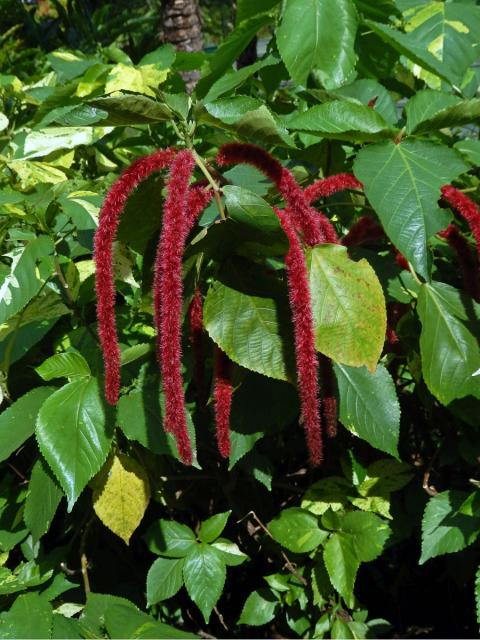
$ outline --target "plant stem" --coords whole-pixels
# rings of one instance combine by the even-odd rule
[[[223,206],[220,195],[220,188],[218,184],[214,179],[208,169],[203,160],[195,150],[193,150],[193,154],[197,165],[202,172],[206,178],[213,191],[219,213],[222,220],[225,220],[226,218]]]

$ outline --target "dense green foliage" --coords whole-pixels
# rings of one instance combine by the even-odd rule
[[[480,143],[478,139],[480,8],[474,0],[285,0],[237,0],[236,27],[213,53],[181,53],[153,42],[156,3],[119,3],[117,15],[107,2],[87,29],[79,2],[58,2],[55,18],[36,17],[20,4],[1,1],[0,98],[0,363],[2,399],[0,429],[0,638],[63,638],[292,637],[317,638],[418,637],[473,637],[480,617],[480,472],[480,305],[467,290],[456,252],[437,233],[454,220],[470,244],[474,283],[479,276],[473,239],[466,221],[439,202],[441,186],[451,183],[478,201]],[[155,355],[152,310],[152,270],[162,213],[164,176],[151,177],[129,198],[115,245],[117,313],[122,352],[122,391],[116,410],[103,401],[103,362],[98,342],[92,249],[101,201],[112,182],[135,158],[170,145],[193,147],[222,188],[223,221],[216,202],[209,205],[189,239],[184,261],[185,301],[189,302],[198,284],[204,296],[206,375],[210,381],[214,342],[235,362],[231,458],[225,462],[216,452],[211,399],[205,411],[196,403],[192,348],[185,323],[183,358],[189,426],[196,447],[193,467],[181,465],[173,438],[162,430],[163,395]],[[358,246],[323,245],[306,250],[317,350],[334,362],[340,426],[337,437],[328,441],[323,465],[311,469],[301,427],[284,265],[288,243],[271,208],[281,200],[275,188],[257,170],[243,165],[219,172],[213,162],[220,144],[234,140],[254,142],[275,154],[304,187],[319,177],[352,171],[365,187],[325,198],[320,204],[341,237],[367,212],[386,233]],[[265,54],[252,65],[234,71],[234,62],[256,33],[272,33]],[[200,70],[200,80],[192,97],[185,94],[181,71]],[[385,311],[398,340],[385,341]],[[394,246],[409,260],[406,270],[395,260]]]

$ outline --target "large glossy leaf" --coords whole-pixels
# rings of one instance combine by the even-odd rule
[[[366,105],[346,100],[338,100],[310,107],[307,111],[298,113],[286,120],[287,127],[294,130],[304,131],[317,134],[324,137],[348,140],[372,141],[385,138],[391,138],[393,134],[389,126],[378,112]]]
[[[38,293],[45,280],[50,274],[51,265],[48,258],[54,252],[54,245],[52,239],[47,236],[41,236],[27,243],[24,247],[13,252],[9,275],[4,279],[0,287],[0,324],[2,324],[19,311]]]
[[[24,512],[24,520],[33,537],[34,542],[38,541],[48,530],[61,500],[63,494],[61,489],[49,470],[46,464],[42,459],[38,459],[33,467],[29,483]]]
[[[470,395],[480,397],[480,378],[474,375],[480,368],[480,348],[478,340],[480,333],[480,306],[469,297],[449,285],[437,282],[422,285],[419,295],[417,308],[422,325],[420,344],[423,377],[427,386],[433,395],[445,405],[449,404],[452,400]]]
[[[66,377],[70,379],[89,377],[91,373],[90,367],[84,357],[79,352],[66,352],[53,355],[36,368],[37,373],[45,380],[49,381],[56,378]]]
[[[0,414],[0,461],[5,460],[31,436],[33,435],[35,428],[35,424],[39,410],[48,397],[53,393],[54,389],[50,387],[38,387],[21,396],[18,400]]]
[[[150,485],[148,476],[143,467],[135,459],[123,454],[118,454],[109,460],[99,477],[94,480],[93,505],[95,512],[104,525],[128,544],[131,536],[140,524],[150,499]]]
[[[118,95],[95,99],[90,101],[89,105],[108,114],[105,118],[100,120],[101,125],[110,125],[117,126],[133,124],[147,124],[167,120],[172,116],[171,110],[164,104],[153,100],[147,96],[128,94]]]
[[[363,78],[348,85],[337,88],[334,92],[335,95],[347,97],[355,99],[368,106],[373,99],[374,103],[373,109],[389,124],[394,125],[397,123],[398,117],[395,103],[392,97],[385,87],[376,80]]]
[[[208,624],[211,612],[216,604],[223,590],[226,576],[226,570],[225,563],[220,552],[213,547],[205,543],[201,543],[193,547],[185,559],[183,567],[185,586],[190,597],[195,603],[201,611],[206,623]]]
[[[480,99],[462,100],[459,97],[431,90],[426,90],[418,93],[408,101],[405,107],[407,115],[407,133],[422,133],[443,128],[463,126],[480,119]]]
[[[63,489],[68,499],[69,512],[87,483],[100,469],[106,458],[110,447],[111,435],[108,430],[105,408],[97,380],[92,377],[71,382],[53,393],[43,405],[38,415],[36,434],[40,449]]]
[[[385,303],[382,288],[374,271],[368,262],[363,259],[357,262],[350,259],[346,248],[339,245],[321,245],[307,252],[307,261],[317,350],[338,362],[354,366],[366,365],[370,370],[374,371],[383,346],[386,326],[386,316]]]
[[[364,367],[350,367],[335,363],[334,368],[338,386],[339,400],[339,418],[343,425],[356,435],[365,440],[374,447],[394,456],[398,456],[398,446],[400,422],[400,408],[394,383],[390,375],[383,365],[379,364],[373,374]]]
[[[461,173],[468,169],[455,151],[444,146],[421,140],[406,139],[396,145],[392,140],[366,147],[359,152],[354,164],[355,175],[363,182],[366,194],[378,215],[389,238],[423,277],[429,279],[429,258],[427,254],[427,241],[430,236],[447,225],[449,218],[437,205],[441,186],[450,182]]]
[[[81,145],[91,145],[109,133],[113,129],[106,127],[52,127],[38,131],[32,131],[27,134],[22,144],[15,153],[15,159],[23,159],[36,158],[46,156],[55,151],[63,149],[69,150]]]
[[[283,546],[291,551],[295,553],[306,553],[311,551],[316,548],[326,540],[328,534],[319,527],[317,517],[308,511],[300,508],[292,507],[294,508],[285,509],[274,519],[268,524],[268,528],[273,538]]]
[[[349,79],[353,80],[356,58],[354,44],[357,26],[357,16],[352,0],[339,0],[333,4],[330,0],[287,0],[284,6],[283,16],[277,32],[277,45],[283,60],[291,76],[297,84],[305,84],[310,72],[315,70],[322,84],[328,89],[347,84]]]
[[[480,516],[459,513],[459,509],[467,498],[468,494],[461,491],[445,491],[431,498],[427,504],[422,521],[422,549],[420,565],[429,559],[447,553],[453,553],[461,550],[476,540],[480,533]]]

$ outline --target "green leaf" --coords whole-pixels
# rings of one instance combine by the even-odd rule
[[[279,4],[279,0],[238,0],[236,11],[236,24],[239,25],[244,21],[256,15],[267,11]]]
[[[278,58],[272,55],[268,55],[267,57],[252,64],[225,74],[212,85],[204,98],[204,102],[210,102],[231,91],[237,88],[253,75],[263,68],[277,64],[279,62]]]
[[[321,515],[329,509],[335,512],[345,507],[348,503],[348,497],[352,491],[352,486],[345,478],[337,476],[330,476],[321,479],[312,484],[307,490],[304,495],[301,503],[301,507],[316,515]]]
[[[181,631],[169,625],[159,622],[152,617],[137,609],[131,602],[127,604],[113,604],[106,609],[105,614],[105,626],[110,638],[148,639],[152,640],[157,639],[196,638],[195,635]]]
[[[467,160],[467,161],[476,166],[480,165],[480,140],[465,139],[459,141],[454,144],[454,148],[460,152]]]
[[[91,373],[90,367],[84,357],[79,352],[66,352],[54,355],[43,362],[40,366],[35,369],[44,381],[49,381],[56,378],[67,377],[70,381],[76,379],[90,377]]]
[[[236,543],[224,538],[217,538],[211,545],[219,552],[227,566],[238,566],[247,560],[248,560],[248,556],[241,551]]]
[[[81,379],[69,383],[52,394],[43,405],[38,415],[36,435],[40,450],[59,481],[68,499],[68,511],[70,512],[77,499],[89,480],[99,471],[107,456],[111,441],[111,435],[107,430],[107,423],[105,411],[98,384],[95,379]]]
[[[327,542],[324,548],[323,557],[331,582],[334,587],[347,602],[347,604],[351,602],[353,595],[353,589],[356,576],[360,563],[356,554],[352,537],[339,533],[334,533]]]
[[[260,626],[268,623],[274,619],[279,603],[277,598],[271,589],[267,588],[262,588],[251,593],[246,600],[237,624],[245,624],[251,626]]]
[[[282,510],[280,514],[268,524],[268,528],[273,538],[283,546],[291,551],[295,553],[306,553],[311,551],[316,548],[326,540],[328,534],[318,526],[318,521],[317,517],[308,511],[296,507]]]
[[[74,639],[80,639],[84,636],[81,635],[81,628],[76,618],[68,618],[55,612],[52,619],[52,629],[51,636],[52,640],[59,639],[57,640]]]
[[[26,393],[0,414],[0,461],[5,460],[29,438],[35,432],[35,424],[39,410],[43,404],[52,393],[54,389],[50,387],[38,387]]]
[[[336,616],[331,627],[331,631],[330,635],[333,640],[347,640],[352,639],[356,637],[352,632],[348,623]]]
[[[0,324],[2,324],[19,311],[39,292],[46,278],[51,274],[51,263],[48,258],[54,251],[54,245],[51,238],[43,235],[28,243],[22,248],[14,250],[11,255],[12,261],[9,274],[3,281],[0,287]]]
[[[386,327],[386,311],[382,287],[373,269],[365,259],[355,262],[349,258],[347,248],[340,245],[320,245],[308,251],[307,260],[317,350],[338,362],[354,366],[366,365],[370,370],[374,371],[383,347]]]
[[[368,106],[345,100],[339,100],[314,106],[306,111],[295,114],[293,117],[289,117],[285,120],[286,126],[290,129],[317,134],[323,137],[345,140],[372,141],[392,137],[392,132],[389,126],[378,112]]]
[[[408,134],[424,129],[423,125],[436,118],[437,114],[448,111],[451,108],[463,102],[460,97],[438,91],[428,89],[420,91],[407,101],[404,108],[407,116],[407,121],[406,130]],[[430,128],[427,123],[427,130]]]
[[[32,535],[35,544],[49,529],[57,509],[63,496],[63,493],[42,459],[38,459],[35,463],[33,467],[29,483],[24,512],[24,520]]]
[[[372,79],[362,78],[348,85],[336,88],[333,93],[337,96],[352,98],[357,100],[366,106],[375,98],[375,103],[373,107],[374,111],[380,115],[389,125],[396,125],[398,118],[395,103],[390,94],[384,86],[377,81]]]
[[[431,498],[426,506],[422,521],[422,551],[419,563],[422,564],[431,558],[448,553],[458,552],[474,542],[480,534],[480,518],[476,516],[470,516],[458,512],[469,494],[459,491],[445,491]]]
[[[106,125],[121,126],[135,124],[150,124],[170,119],[172,115],[170,108],[143,95],[121,94],[90,100],[89,105],[109,114],[98,124]]]
[[[434,112],[415,126],[414,133],[424,133],[430,131],[450,127],[460,127],[476,121],[480,118],[480,99],[474,99],[461,101],[454,105]]]
[[[342,515],[334,514],[328,525],[330,529],[333,521],[336,531],[350,536],[352,540],[356,555],[360,562],[368,562],[373,560],[380,556],[384,548],[385,544],[391,533],[390,527],[386,522],[376,515],[371,513],[356,511],[352,511]]]
[[[282,58],[291,76],[297,84],[305,85],[311,71],[317,71],[320,82],[328,89],[340,86],[353,79],[356,61],[354,46],[357,27],[357,16],[352,0],[338,0],[334,4],[328,0],[286,0],[282,20],[277,30],[277,45]]]
[[[183,569],[185,585],[188,593],[190,597],[200,610],[207,624],[209,620],[211,612],[219,599],[223,591],[226,575],[225,563],[220,553],[213,547],[204,543],[193,546],[186,557]]]
[[[155,97],[155,89],[166,80],[168,74],[168,70],[158,68],[154,65],[148,65],[135,67],[130,65],[119,63],[112,68],[109,73],[105,85],[105,93],[113,93],[119,91],[128,91]]]
[[[478,341],[480,317],[480,306],[458,290],[446,284],[436,282],[431,284],[423,284],[419,293],[417,309],[422,325],[420,340],[420,349],[422,360],[422,371],[425,382],[430,391],[443,404],[448,405],[452,400],[470,395],[480,397],[480,378],[474,375],[480,368],[480,347]]]
[[[209,543],[217,539],[222,534],[232,510],[212,516],[203,522],[202,523],[198,533],[198,537],[202,542]]]
[[[92,145],[110,132],[112,128],[92,127],[50,127],[45,129],[32,131],[25,136],[23,142],[15,152],[14,158],[18,160],[22,159],[39,158],[61,149],[69,150],[79,146],[87,146]]]
[[[187,526],[172,520],[167,520],[161,519],[151,525],[144,536],[146,542],[151,552],[164,556],[176,558],[181,558],[186,556],[196,544],[196,537],[192,530]]]
[[[20,638],[41,639],[50,638],[52,622],[52,606],[45,598],[36,593],[30,593],[18,596],[8,612],[5,612],[0,615],[0,637],[14,640]]]
[[[129,364],[139,359],[152,352],[152,345],[145,343],[140,343],[124,349],[121,354],[121,365],[124,366]]]
[[[456,152],[444,146],[421,140],[406,139],[398,144],[390,141],[365,147],[358,154],[354,164],[355,175],[363,182],[367,196],[378,215],[389,238],[424,278],[429,279],[429,257],[427,253],[427,239],[448,224],[449,218],[437,205],[441,186],[450,182],[467,168]]]
[[[388,371],[381,363],[373,374],[364,367],[350,367],[335,363],[334,368],[338,386],[339,400],[339,419],[346,428],[376,448],[397,457],[400,426],[400,408],[394,383]]]
[[[184,558],[176,559],[158,558],[152,565],[147,574],[147,600],[149,606],[173,596],[179,591],[183,584],[183,572]]]

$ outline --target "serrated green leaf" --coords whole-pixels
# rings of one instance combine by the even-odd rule
[[[322,245],[308,251],[307,258],[316,344],[317,350],[338,362],[349,365],[358,366],[365,364],[370,370],[374,370],[383,348],[386,325],[386,315],[385,302],[382,288],[374,271],[368,262],[363,259],[357,262],[350,259],[346,248],[339,245]]]
[[[148,97],[143,95],[123,94],[120,93],[114,96],[109,96],[95,99],[90,101],[89,105],[109,114],[98,123],[105,125],[121,126],[135,124],[149,124],[170,119],[172,112],[167,106]]]
[[[106,458],[110,448],[111,436],[108,430],[105,411],[97,380],[93,379],[82,379],[69,383],[52,394],[40,409],[37,419],[36,436],[40,449],[63,489],[68,499],[68,509],[70,512],[78,497],[88,482],[100,469]]]
[[[201,541],[206,543],[210,543],[217,539],[222,534],[232,510],[229,511],[212,516],[203,522],[202,523],[198,533],[198,536]]]
[[[266,624],[272,620],[275,616],[279,603],[277,598],[271,589],[266,588],[262,588],[251,593],[246,600],[237,624],[245,624],[251,626],[260,626]]]
[[[379,364],[373,374],[364,367],[350,367],[335,363],[334,368],[338,386],[339,400],[339,418],[343,425],[355,434],[376,448],[397,457],[400,426],[400,408],[394,383],[390,375],[383,365]]]
[[[334,533],[326,543],[324,548],[323,557],[332,585],[348,603],[352,600],[354,583],[360,563],[358,559],[355,551],[352,537],[341,533]]]
[[[39,387],[30,391],[22,396],[0,414],[0,461],[5,460],[29,438],[33,435],[38,412],[43,404],[54,391],[53,387]]]
[[[458,512],[468,495],[467,493],[460,491],[445,491],[431,498],[426,506],[422,521],[422,551],[419,563],[422,564],[431,558],[448,553],[458,552],[474,542],[480,534],[480,518],[476,516],[470,516]]]
[[[149,606],[173,596],[179,591],[183,584],[183,570],[184,558],[177,559],[159,558],[152,564],[147,575],[147,599]]]
[[[394,125],[398,122],[398,117],[394,100],[384,86],[377,81],[372,79],[363,78],[357,80],[350,84],[335,89],[333,93],[338,96],[353,98],[367,106],[375,99],[375,103],[372,109],[377,113],[390,125]]]
[[[427,126],[427,131],[429,121],[436,118],[437,114],[447,111],[456,105],[463,102],[460,97],[438,91],[428,89],[419,92],[409,99],[405,105],[405,112],[407,116],[407,121],[406,130],[408,134],[423,129],[422,125]]]
[[[237,88],[241,85],[250,77],[263,68],[277,64],[279,62],[278,57],[269,54],[267,57],[252,64],[232,71],[230,73],[226,73],[211,86],[204,98],[205,103],[210,102],[215,100],[224,94],[229,92]]]
[[[64,494],[49,471],[46,464],[43,460],[38,459],[33,467],[29,483],[24,512],[24,520],[33,537],[34,542],[38,541],[49,529],[57,509]]]
[[[454,144],[454,148],[460,152],[469,162],[475,166],[480,165],[480,140],[465,139],[459,141]]]
[[[353,79],[356,60],[354,44],[357,27],[357,16],[352,0],[339,0],[333,4],[328,0],[316,0],[312,2],[305,0],[286,0],[282,20],[277,30],[277,45],[281,56],[291,76],[297,84],[305,85],[311,71],[316,70],[321,83],[328,89],[347,84],[349,79]]]
[[[467,168],[456,152],[444,146],[427,141],[408,139],[396,144],[391,141],[368,146],[361,150],[357,156],[354,165],[355,175],[363,182],[366,195],[377,213],[389,238],[425,279],[429,279],[430,261],[427,252],[427,241],[433,234],[447,225],[450,217],[437,206],[441,186],[450,182]]]
[[[21,638],[42,639],[51,637],[52,616],[53,614],[51,604],[43,597],[36,593],[29,593],[24,595],[20,595],[12,605],[8,612],[4,613],[0,616],[0,637],[7,639],[16,639]]]
[[[91,376],[91,370],[85,358],[79,352],[66,352],[53,355],[43,362],[40,366],[35,369],[43,380],[48,381],[57,378],[67,377],[72,380]]]
[[[480,321],[480,306],[456,289],[443,283],[422,284],[419,295],[417,308],[422,325],[422,331],[420,337],[420,349],[422,360],[422,373],[426,384],[430,391],[443,404],[448,405],[452,400],[470,395],[480,397],[480,379],[473,374],[480,368],[480,348],[478,340]]]
[[[211,544],[221,555],[227,566],[237,566],[248,560],[248,556],[240,550],[237,544],[227,539],[219,537]]]
[[[144,536],[146,542],[151,552],[164,556],[176,558],[185,557],[192,549],[196,543],[196,537],[192,530],[187,526],[172,520],[167,520],[161,519],[151,525]]]
[[[304,495],[301,503],[301,507],[316,515],[321,515],[326,512],[329,508],[333,511],[337,511],[343,508],[348,502],[348,497],[352,491],[352,486],[344,477],[330,476],[319,480],[312,484],[307,490]]]
[[[131,602],[127,604],[113,604],[106,609],[105,614],[105,626],[110,638],[129,638],[141,640],[188,638],[197,638],[194,634],[187,633],[179,630],[169,625],[159,622],[154,618],[136,608]]]
[[[308,511],[296,507],[282,510],[280,514],[268,524],[268,528],[273,538],[283,546],[291,551],[295,553],[306,553],[311,551],[316,548],[325,541],[328,536],[327,532],[319,528],[317,517]]]
[[[190,597],[200,610],[207,624],[209,620],[211,612],[219,599],[223,591],[226,575],[226,570],[225,563],[220,553],[213,547],[205,543],[201,543],[193,547],[189,552],[185,559],[183,570],[185,585],[188,593]]]

